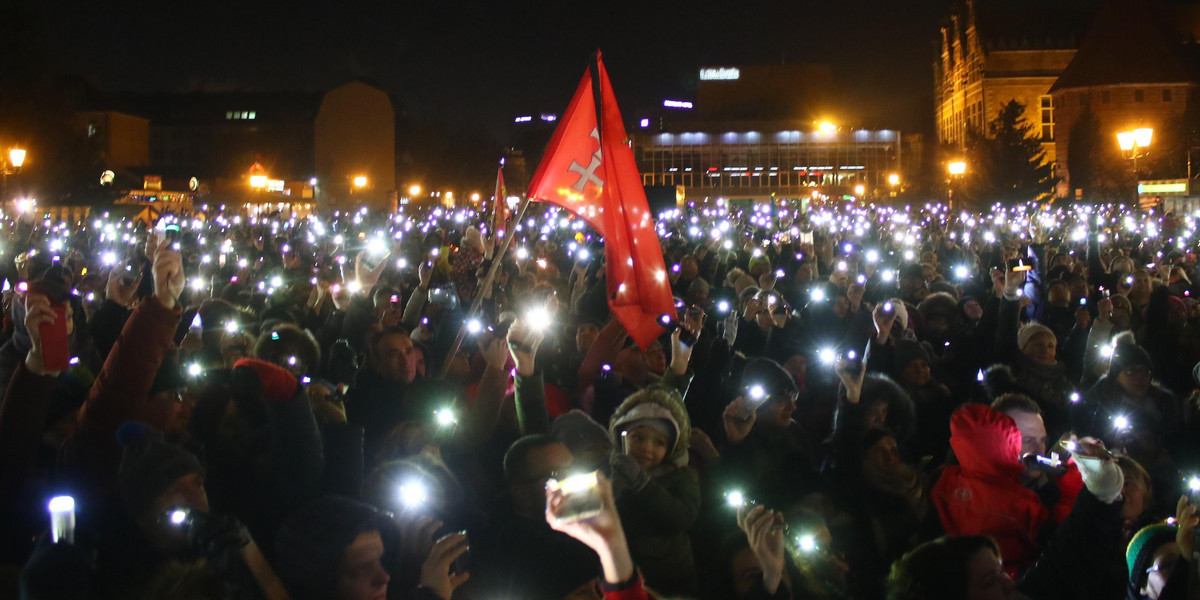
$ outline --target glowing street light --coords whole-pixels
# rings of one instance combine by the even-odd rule
[[[948,164],[947,168],[950,175],[955,176],[960,176],[965,174],[966,168],[966,163],[963,161],[956,161]]]
[[[470,197],[470,198],[473,203],[477,203],[479,202],[481,197],[479,193],[472,193]]]
[[[26,158],[27,152],[25,149],[19,148],[13,148],[9,150],[9,163],[12,168],[21,168]]]
[[[1140,194],[1140,190],[1138,190],[1139,174],[1137,163],[1139,156],[1145,154],[1145,149],[1148,149],[1151,144],[1153,136],[1153,128],[1139,128],[1131,131],[1120,132],[1117,134],[1118,144],[1121,150],[1130,154],[1129,158],[1132,160],[1135,190],[1135,196]]]
[[[268,177],[265,175],[251,175],[249,178],[249,184],[251,188],[260,189],[266,188],[268,181]]]
[[[836,132],[838,128],[836,124],[828,121],[823,121],[819,123],[818,128],[819,131],[824,134],[831,134]]]
[[[900,182],[900,178],[899,174],[893,173],[889,175],[887,180],[889,185],[893,186],[897,186]]]
[[[353,183],[355,187],[361,189],[366,187],[368,183],[368,178],[362,175],[358,175],[353,178]]]
[[[863,184],[859,184],[854,187],[855,195],[861,198],[865,193],[866,188]]]
[[[414,185],[409,188],[409,195],[414,197],[420,194],[422,189],[420,185]]]

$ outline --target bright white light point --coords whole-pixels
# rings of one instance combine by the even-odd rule
[[[531,328],[540,331],[547,329],[551,324],[551,317],[549,311],[543,307],[540,307],[529,310],[526,314],[526,320]]]
[[[825,292],[823,288],[818,287],[813,289],[811,295],[813,301],[817,302],[821,302],[825,300]]]
[[[516,252],[516,258],[519,260],[526,260],[530,254],[527,249],[523,247],[519,247]]]
[[[193,278],[191,282],[191,286],[194,291],[202,291],[204,288],[204,283],[202,279],[198,278]]]
[[[351,280],[347,285],[347,289],[352,293],[359,293],[362,289],[362,284],[357,280]]]
[[[368,243],[368,249],[369,253],[377,255],[383,254],[388,250],[385,242],[382,238],[374,237]]]
[[[447,408],[437,409],[434,414],[437,424],[441,426],[447,426],[454,425],[457,421],[453,411]]]
[[[749,395],[751,399],[756,400],[762,400],[765,396],[765,389],[760,385],[752,385],[748,390]]]
[[[1191,492],[1200,492],[1200,477],[1192,476],[1188,481],[1188,487]]]
[[[240,328],[237,322],[234,321],[230,321],[225,324],[225,331],[228,333],[237,333]]]
[[[170,513],[169,519],[174,525],[179,525],[183,524],[187,517],[187,512],[183,510],[175,510]]]
[[[745,505],[745,497],[743,493],[739,491],[731,491],[726,494],[726,501],[729,506],[737,508]]]
[[[1121,430],[1127,429],[1129,426],[1129,422],[1127,417],[1123,416],[1116,416],[1113,420],[1114,427]]]
[[[58,496],[51,499],[49,502],[48,508],[51,513],[57,513],[70,512],[75,510],[75,503],[73,497],[69,496]]]
[[[832,364],[836,359],[836,353],[833,349],[829,348],[824,348],[820,350],[818,355],[821,362],[825,364]]]
[[[798,540],[800,549],[805,552],[813,552],[817,547],[815,536],[810,535],[799,536]]]
[[[482,326],[481,322],[477,319],[472,319],[467,321],[467,328],[468,332],[472,334],[476,334],[482,331]]]
[[[1111,358],[1114,352],[1114,347],[1111,345],[1103,345],[1100,349],[1101,355],[1106,358]]]

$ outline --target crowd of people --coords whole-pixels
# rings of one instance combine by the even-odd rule
[[[12,215],[0,236],[4,324],[0,350],[0,596],[30,598],[560,599],[567,598],[833,599],[1200,598],[1194,542],[1200,475],[1200,317],[1195,218],[1119,206],[995,208],[983,214],[949,214],[944,207],[733,206],[668,210],[656,222],[676,308],[658,340],[641,348],[608,309],[604,242],[568,212],[534,207],[499,234],[473,209],[412,209],[388,215],[363,211],[297,218],[284,214],[167,216],[152,224],[103,214],[75,224]]]

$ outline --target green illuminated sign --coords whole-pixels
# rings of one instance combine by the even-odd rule
[[[1138,184],[1138,194],[1169,193],[1187,193],[1187,186],[1186,182],[1180,182],[1178,183],[1144,184]]]

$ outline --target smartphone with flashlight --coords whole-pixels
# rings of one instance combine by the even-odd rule
[[[676,330],[680,330],[680,341],[689,347],[695,344],[698,338],[688,329],[682,326],[682,323],[675,316],[668,314],[664,314],[659,317],[659,323],[668,334],[672,333]]]
[[[744,405],[738,416],[744,420],[748,420],[757,410],[761,406],[767,402],[771,396],[766,387],[757,383],[752,383],[745,386],[742,391],[742,396]]]
[[[1050,457],[1030,453],[1022,456],[1021,460],[1022,464],[1028,468],[1055,476],[1061,476],[1065,474],[1066,468],[1057,453],[1052,453]]]
[[[598,471],[588,473],[569,476],[561,480],[551,479],[547,482],[547,490],[561,492],[564,500],[557,511],[557,520],[564,522],[572,522],[590,518],[602,512],[603,506],[599,491]]]

